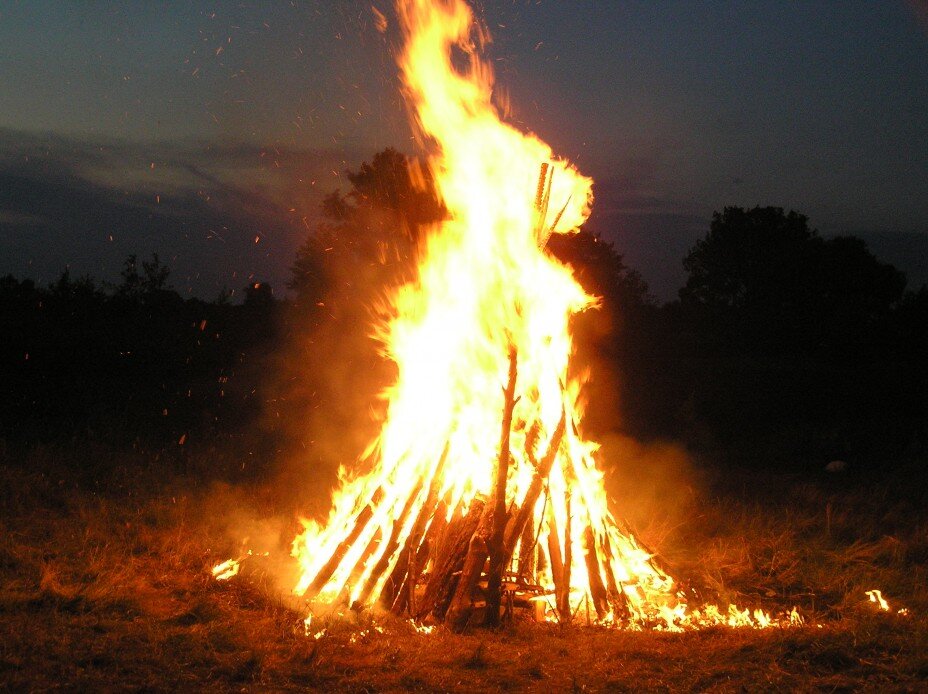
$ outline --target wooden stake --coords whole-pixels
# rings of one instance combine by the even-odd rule
[[[445,622],[454,631],[461,631],[466,627],[473,610],[473,598],[477,583],[483,570],[489,555],[487,540],[490,531],[491,507],[487,505],[481,515],[479,524],[469,540],[460,575],[452,595],[445,617]]]
[[[527,522],[520,537],[519,546],[520,548],[518,560],[518,574],[525,583],[535,583],[535,553],[536,547],[535,528],[533,522]]]
[[[555,515],[552,504],[547,504],[547,511],[548,533],[547,537],[548,545],[548,553],[553,581],[555,586],[555,605],[560,619],[562,615],[560,608],[562,601],[562,595],[565,591],[564,586],[564,564],[560,547],[560,539]]]
[[[361,534],[373,515],[374,509],[384,498],[383,488],[378,488],[374,493],[370,501],[356,518],[354,526],[349,534],[339,545],[327,562],[319,571],[307,590],[307,594],[311,597],[315,596],[326,584],[332,576],[345,556],[348,550],[355,542]]]
[[[517,399],[515,395],[517,376],[517,352],[514,346],[510,346],[508,380],[504,392],[504,408],[494,488],[494,503],[491,532],[487,544],[489,559],[489,569],[487,577],[487,592],[485,618],[485,625],[492,627],[498,626],[500,618],[501,596],[501,584],[503,571],[512,553],[504,551],[504,544],[507,521],[506,498],[507,482],[510,459],[510,440],[513,412]]]
[[[444,619],[458,583],[454,573],[461,570],[470,542],[484,514],[485,501],[478,496],[471,503],[468,513],[464,516],[457,516],[452,519],[445,532],[445,538],[433,559],[433,569],[421,602],[414,613],[419,620],[431,612],[438,621]]]
[[[420,574],[432,555],[437,555],[444,532],[449,525],[446,518],[447,506],[443,500],[437,506],[433,514],[424,537],[418,548],[410,546],[408,550],[408,566],[391,607],[394,614],[402,614],[404,610],[412,617],[417,616],[416,590]]]
[[[409,496],[399,516],[394,521],[389,538],[386,542],[372,571],[369,572],[361,591],[357,597],[353,608],[365,605],[375,587],[389,567],[390,562],[399,545],[399,536],[411,511],[422,492],[421,482]]]
[[[534,203],[536,211],[540,213],[544,212],[543,206],[545,199],[547,190],[549,186],[548,172],[549,166],[548,162],[544,162],[540,165],[540,169],[538,183],[536,189],[536,195]]]
[[[442,482],[444,470],[450,450],[450,442],[447,442],[433,474],[426,497],[419,511],[392,572],[383,597],[388,604],[392,604],[398,596],[402,594],[402,587],[415,557],[422,542],[426,526],[436,512],[436,503]],[[398,608],[400,613],[405,607],[405,600],[403,605]]]
[[[592,526],[588,525],[584,533],[584,547],[585,559],[589,581],[590,592],[598,619],[602,620],[608,614],[609,608],[607,593],[600,571],[600,566],[596,550],[596,540]]]
[[[569,487],[565,493],[565,505],[566,509],[563,580],[561,598],[561,602],[558,606],[562,621],[569,624],[571,618],[571,613],[569,599],[571,580],[572,549],[571,530],[572,521],[571,514],[571,495]]]
[[[614,572],[612,568],[612,560],[613,556],[611,546],[611,542],[607,532],[603,539],[603,551],[605,560],[604,565],[607,581],[607,586],[609,594],[609,600],[613,610],[616,619],[623,620],[627,620],[630,616],[630,609],[628,601],[628,596],[616,580]]]
[[[536,470],[522,505],[510,521],[506,530],[504,549],[507,558],[511,558],[516,543],[525,526],[533,516],[535,507],[545,482],[556,459],[565,430],[566,424],[566,413],[562,411],[562,416],[557,426],[547,449]]]

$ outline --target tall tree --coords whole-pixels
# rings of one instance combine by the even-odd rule
[[[292,266],[289,288],[295,291],[301,303],[334,303],[329,312],[345,302],[366,301],[383,287],[408,275],[414,263],[416,245],[423,227],[440,219],[443,212],[430,178],[417,164],[393,148],[388,148],[374,155],[372,161],[363,163],[359,170],[346,172],[352,188],[345,193],[336,191],[325,197],[322,207],[323,220],[302,245]]]
[[[380,356],[371,341],[373,314],[392,287],[413,276],[419,240],[425,226],[444,215],[428,175],[412,160],[392,148],[378,153],[356,171],[347,171],[350,190],[330,193],[323,201],[321,221],[298,250],[288,287],[296,293],[296,300],[286,316],[290,347],[280,358],[276,399],[287,402],[292,416],[281,423],[300,444],[311,440],[325,444],[315,446],[318,470],[327,470],[357,455],[375,435],[376,427],[368,416],[377,396],[390,381],[393,366]],[[322,368],[306,368],[314,363]]]
[[[731,344],[750,351],[845,350],[846,346],[857,345],[877,323],[883,322],[904,294],[905,276],[890,265],[878,262],[861,239],[842,237],[825,240],[809,227],[807,217],[794,211],[784,214],[782,207],[726,208],[722,213],[715,212],[707,236],[698,241],[683,260],[689,278],[679,294],[684,308],[698,314],[706,327],[729,340]]]

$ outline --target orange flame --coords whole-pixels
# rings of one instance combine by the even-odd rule
[[[711,610],[688,612],[672,579],[654,566],[651,556],[609,513],[602,473],[593,459],[598,446],[581,435],[578,396],[582,382],[567,370],[573,347],[568,324],[572,315],[595,305],[567,268],[543,250],[548,234],[575,232],[589,215],[593,181],[553,154],[547,144],[504,123],[493,101],[494,72],[477,52],[488,39],[463,1],[398,0],[398,14],[406,43],[398,59],[403,83],[418,129],[434,150],[427,162],[449,216],[428,233],[415,281],[398,288],[391,301],[391,319],[377,331],[386,355],[397,365],[398,377],[387,393],[387,421],[363,457],[370,462],[371,471],[356,477],[343,468],[327,522],[306,521],[292,548],[303,572],[295,591],[318,601],[374,602],[380,594],[432,490],[449,520],[464,515],[475,498],[490,496],[511,350],[517,355],[518,376],[511,431],[506,507],[522,508],[540,460],[561,422],[562,432],[544,492],[529,511],[541,567],[535,580],[553,591],[552,554],[570,558],[563,572],[570,576],[568,601],[572,609],[591,602],[590,579],[624,594],[630,613],[621,617],[626,624],[658,624],[673,630],[695,622],[764,626],[772,622],[763,612]],[[619,620],[610,606],[597,618],[604,623]],[[539,186],[539,165],[547,165]],[[549,604],[548,619],[557,613]]]

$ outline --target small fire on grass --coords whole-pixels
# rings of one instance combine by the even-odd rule
[[[903,616],[907,615],[909,612],[908,608],[904,607],[893,610],[890,606],[888,601],[884,597],[881,590],[877,589],[864,591],[868,598],[869,602],[875,605],[879,611],[898,614],[898,615]]]
[[[388,308],[391,317],[377,331],[385,355],[395,363],[398,377],[385,394],[388,415],[379,435],[362,456],[357,471],[343,469],[326,522],[307,521],[292,548],[302,573],[295,591],[314,605],[368,606],[377,603],[418,624],[445,624],[457,631],[478,620],[492,626],[521,607],[540,620],[675,630],[710,625],[764,627],[801,623],[797,611],[779,618],[734,606],[690,608],[683,591],[609,506],[595,443],[583,434],[581,393],[587,377],[572,366],[571,316],[597,307],[567,267],[545,250],[550,235],[575,233],[590,214],[593,182],[538,138],[506,124],[493,100],[494,75],[480,52],[490,37],[462,0],[398,0],[397,11],[404,42],[398,58],[402,82],[419,133],[432,150],[426,162],[448,216],[425,234],[416,279],[396,289]]]
[[[241,570],[242,564],[247,558],[258,556],[268,557],[270,552],[256,553],[249,548],[241,553],[238,559],[229,559],[215,565],[212,569],[212,574],[217,581],[226,581],[239,574]],[[242,544],[248,543],[247,537]]]
[[[214,566],[212,570],[212,573],[215,579],[219,581],[225,581],[239,574],[241,566],[240,561],[233,559],[228,559]]]

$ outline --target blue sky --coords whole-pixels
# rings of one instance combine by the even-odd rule
[[[170,262],[178,289],[209,296],[252,275],[282,285],[294,250],[312,225],[320,196],[339,184],[342,172],[390,144],[414,154],[391,55],[397,36],[376,32],[371,3],[340,0],[293,2],[55,2],[0,2],[0,176],[0,271],[50,281],[66,262],[102,278],[115,275],[125,254],[157,251]],[[597,180],[594,229],[607,236],[665,299],[682,283],[681,256],[707,228],[712,211],[727,205],[775,205],[804,211],[824,234],[855,233],[865,237],[877,255],[902,267],[916,284],[928,280],[928,45],[924,3],[886,2],[632,2],[593,0],[484,1],[477,6],[494,36],[491,52],[501,89],[509,93],[514,122],[538,133]],[[374,0],[373,5],[390,18],[389,2]],[[73,208],[78,219],[61,220]]]

